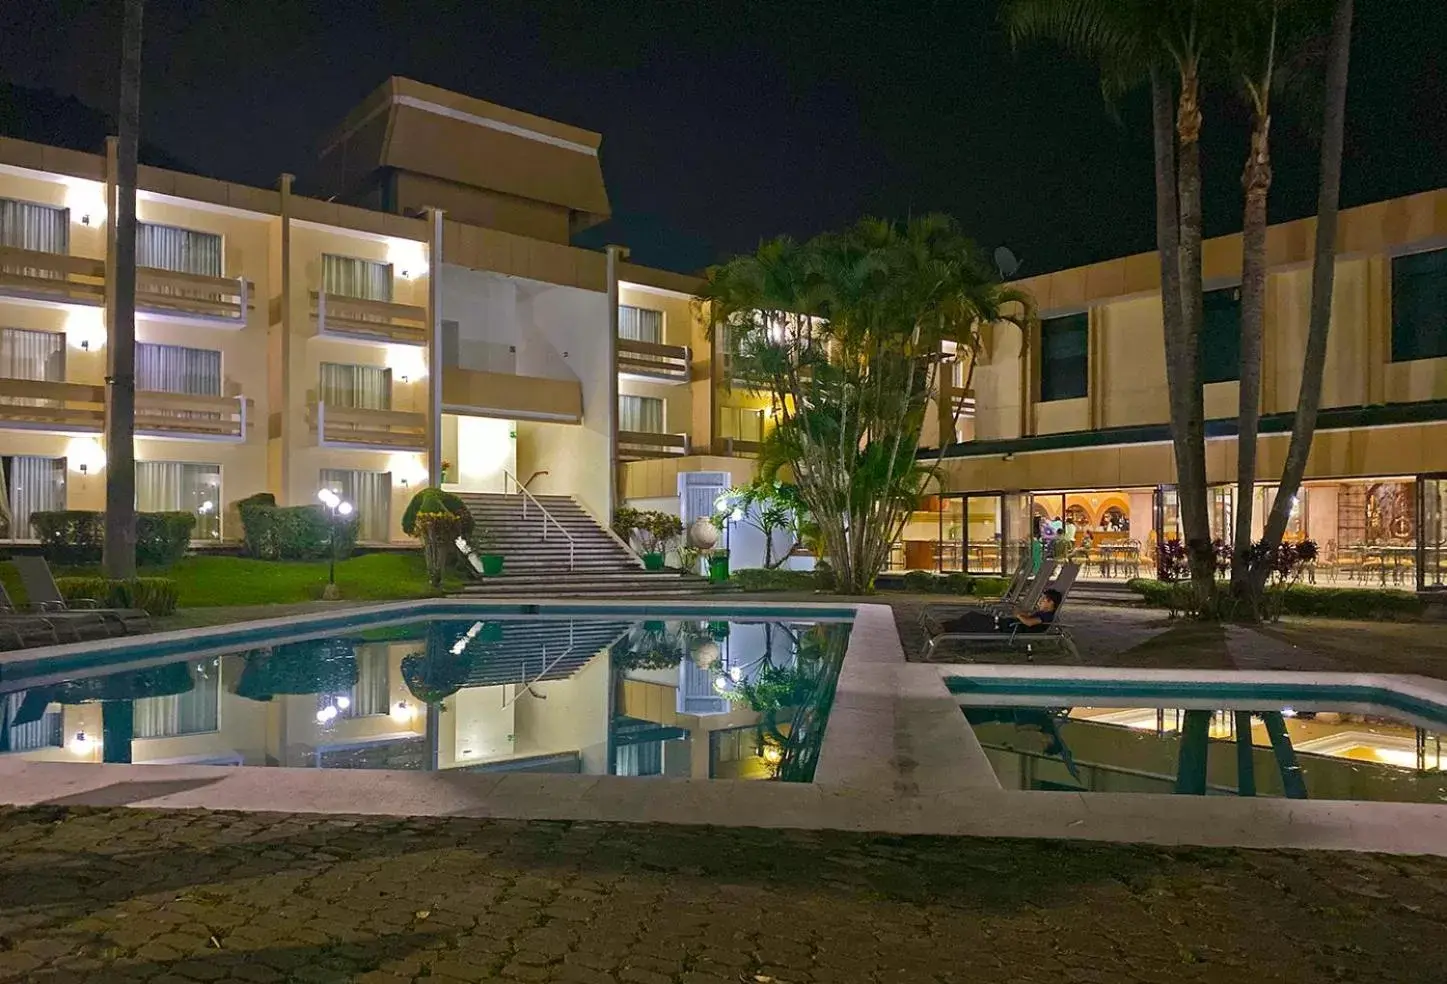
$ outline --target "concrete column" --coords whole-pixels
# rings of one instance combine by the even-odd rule
[[[607,370],[609,382],[609,404],[607,411],[611,424],[609,429],[610,437],[609,457],[612,466],[609,472],[609,501],[615,510],[620,504],[621,474],[623,465],[619,460],[618,421],[618,407],[619,397],[618,374],[619,289],[618,269],[620,262],[629,258],[628,248],[617,245],[607,245],[606,250],[606,266],[608,317]]]
[[[430,330],[428,353],[428,417],[427,421],[428,453],[427,467],[430,484],[441,485],[442,441],[442,390],[444,367],[442,361],[442,284],[444,211],[437,208],[429,208],[428,213],[431,223],[431,238],[429,254],[428,311]]]

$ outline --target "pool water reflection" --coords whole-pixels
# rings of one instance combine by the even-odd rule
[[[555,618],[492,616],[477,620],[437,620],[344,633],[151,666],[125,665],[93,668],[57,684],[7,675],[0,684],[0,751],[33,760],[381,769],[446,769],[810,781],[848,637],[849,623],[780,617],[768,620],[681,618],[637,622],[624,617]]]

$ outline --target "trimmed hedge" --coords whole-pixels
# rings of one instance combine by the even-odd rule
[[[171,615],[177,609],[178,589],[175,579],[160,577],[140,577],[132,579],[109,579],[97,576],[65,576],[56,578],[56,586],[67,603],[87,599],[107,608],[139,608],[156,617]]]
[[[784,591],[811,592],[832,589],[832,572],[804,571],[776,569],[747,568],[731,572],[730,582],[745,591],[755,592]]]
[[[65,566],[81,566],[100,562],[103,551],[105,521],[104,512],[84,510],[37,511],[31,515],[31,525],[40,541],[43,554],[50,563]],[[197,519],[191,512],[170,511],[136,513],[136,559],[140,566],[170,566],[186,554]]]
[[[1360,620],[1387,620],[1419,617],[1425,609],[1425,602],[1414,593],[1388,589],[1324,587],[1298,584],[1284,589],[1274,589],[1274,600],[1279,601],[1281,614]],[[1149,606],[1182,610],[1181,594],[1190,590],[1189,582],[1163,582],[1147,579],[1132,579],[1126,586],[1141,596]]]
[[[401,523],[403,531],[409,536],[420,538],[416,523],[418,513],[432,513],[447,512],[461,519],[463,527],[459,535],[466,539],[472,534],[475,523],[474,518],[462,499],[455,494],[436,487],[426,487],[416,492],[405,508]]]
[[[323,559],[330,555],[331,517],[321,504],[286,507],[277,507],[272,493],[260,493],[236,503],[243,527],[243,547],[249,556],[269,560]],[[351,555],[355,547],[358,528],[357,518],[353,516],[337,523],[337,558],[343,559]]]

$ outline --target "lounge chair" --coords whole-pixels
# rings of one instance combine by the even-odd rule
[[[43,615],[62,614],[98,617],[106,622],[108,627],[118,629],[118,634],[127,634],[137,631],[149,631],[151,627],[150,614],[140,608],[104,608],[96,600],[79,600],[68,604],[57,586],[44,557],[18,556],[12,559],[31,602]]]
[[[1018,625],[1008,634],[997,632],[948,632],[937,621],[930,629],[930,637],[923,652],[927,659],[932,657],[939,646],[946,643],[979,643],[1012,650],[1025,646],[1052,645],[1064,647],[1074,655],[1078,655],[1068,630],[1060,621],[1060,614],[1080,571],[1079,564],[1066,564],[1050,587],[1060,592],[1060,600],[1055,609],[1055,619],[1042,631],[1022,631]],[[1045,590],[1043,586],[1038,594],[1025,608],[1035,606]]]
[[[78,641],[112,635],[107,621],[96,613],[78,612],[65,612],[24,609],[16,605],[0,583],[0,639],[13,640],[18,648],[33,644],[26,639],[45,642]]]
[[[1055,569],[1055,560],[1043,559],[1040,570],[1032,577],[1030,573],[1031,560],[1028,556],[1022,561],[1005,593],[999,598],[986,601],[962,602],[946,606],[925,606],[921,608],[918,619],[919,626],[930,634],[938,631],[938,617],[935,613],[942,610],[951,614],[967,611],[1008,613],[1019,607],[1032,606],[1037,603]]]

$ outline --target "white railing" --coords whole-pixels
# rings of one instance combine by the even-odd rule
[[[575,569],[575,539],[566,529],[526,487],[514,474],[504,468],[505,484],[510,481],[523,498],[523,517],[525,521],[528,517],[528,506],[530,502],[536,506],[542,517],[541,531],[543,542],[548,540],[548,522],[552,523],[568,542],[569,548],[569,572]]]

